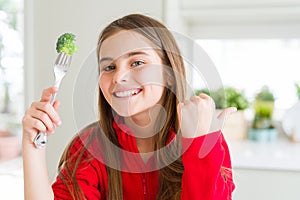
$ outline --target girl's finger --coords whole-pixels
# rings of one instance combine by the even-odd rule
[[[182,109],[184,105],[184,103],[180,102],[179,102],[177,106],[177,112],[179,123],[181,120],[181,115]]]
[[[219,119],[225,118],[229,115],[237,111],[237,108],[235,107],[230,107],[225,109],[216,117]]]
[[[198,96],[193,96],[189,99],[194,102],[198,102],[202,99]]]
[[[38,131],[36,132],[47,132],[47,128],[44,123],[37,119],[34,118],[30,121],[32,121],[31,123],[31,127],[36,130]]]
[[[46,132],[45,131],[47,130],[46,126],[39,120],[31,117],[33,116],[26,114],[23,118],[22,122],[24,131],[34,135],[35,137],[35,133],[36,135],[38,131]]]
[[[31,116],[33,121],[36,121],[37,120],[44,124],[45,128],[46,126],[46,131],[51,133],[52,132],[54,131],[55,127],[53,123],[48,114],[39,110],[35,110],[34,112],[31,112]],[[34,127],[37,128],[39,127]]]
[[[60,107],[60,101],[54,101],[53,106],[53,107],[57,113],[58,110],[59,105]]]
[[[53,106],[48,103],[42,102],[35,102],[34,107],[35,105],[35,110],[38,110],[43,112],[48,115],[52,122],[53,123],[60,126],[61,122],[60,118],[57,112]],[[56,103],[56,108],[58,107],[59,103]],[[33,111],[31,112],[34,112],[34,108]]]
[[[49,102],[51,99],[53,94],[57,93],[58,89],[59,88],[54,87],[50,87],[44,90],[43,91],[41,98],[41,100],[39,101],[44,102]]]
[[[200,93],[198,96],[201,98],[205,99],[209,99],[212,98],[208,95],[204,93]]]

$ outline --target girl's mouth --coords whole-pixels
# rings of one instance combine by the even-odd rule
[[[113,94],[115,97],[122,98],[130,97],[136,95],[142,91],[142,89],[138,88],[134,88],[136,89],[132,89],[124,91],[114,92]]]

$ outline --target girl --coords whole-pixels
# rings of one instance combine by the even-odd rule
[[[111,23],[102,32],[99,38],[97,52],[99,67],[99,120],[85,128],[75,137],[66,149],[59,163],[59,175],[51,187],[47,173],[45,158],[45,149],[36,149],[32,142],[36,134],[40,131],[50,134],[54,132],[55,127],[61,124],[57,111],[59,104],[57,100],[52,107],[49,103],[52,95],[58,91],[53,87],[44,90],[40,102],[34,102],[26,112],[23,121],[23,151],[25,195],[25,200],[58,199],[80,199],[97,200],[102,199],[117,200],[126,199],[167,200],[171,199],[194,200],[226,200],[231,199],[231,194],[234,188],[232,178],[230,158],[228,148],[221,131],[210,132],[210,128],[215,110],[213,100],[208,96],[204,94],[185,100],[185,74],[183,61],[174,38],[164,25],[154,19],[138,14],[126,16]],[[220,117],[232,112],[235,108],[228,108],[223,111]]]

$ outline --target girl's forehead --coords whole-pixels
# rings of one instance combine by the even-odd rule
[[[134,31],[130,30],[123,30],[116,33],[104,40],[101,46],[99,53],[100,58],[107,57],[113,58],[117,58],[127,53],[134,51],[148,49],[146,50],[154,49],[155,48],[152,42],[145,37],[138,33]]]

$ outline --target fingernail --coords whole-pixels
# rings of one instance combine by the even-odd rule
[[[56,124],[59,126],[63,123],[60,121]]]

